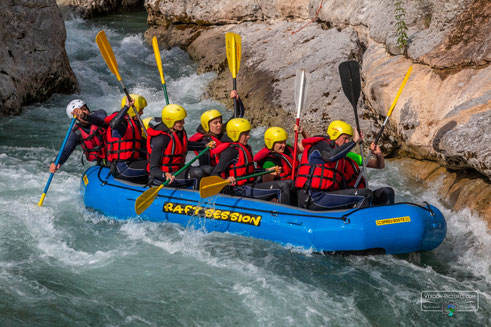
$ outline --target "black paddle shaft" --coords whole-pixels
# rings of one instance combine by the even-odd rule
[[[361,83],[359,69],[359,64],[355,61],[347,61],[339,64],[339,70],[343,91],[353,107],[355,118],[356,126],[359,133],[360,133],[360,128],[358,116],[357,111],[357,105],[361,91]]]

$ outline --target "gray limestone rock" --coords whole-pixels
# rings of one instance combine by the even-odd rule
[[[69,16],[74,15],[83,18],[89,18],[97,16],[102,16],[110,14],[118,10],[126,11],[138,8],[143,9],[144,0],[56,0],[57,3],[62,10],[64,16]]]
[[[70,67],[65,49],[65,41],[66,35],[64,23],[59,9],[56,4],[55,0],[20,0],[16,1],[0,1],[0,38],[2,45],[0,49],[0,115],[19,114],[23,105],[47,99],[50,95],[56,92],[63,93],[72,93],[78,90],[78,82]]]

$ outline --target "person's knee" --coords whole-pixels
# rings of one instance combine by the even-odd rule
[[[204,170],[199,167],[192,167],[189,172],[189,177],[192,178],[200,179],[206,176],[208,176],[207,175]]]

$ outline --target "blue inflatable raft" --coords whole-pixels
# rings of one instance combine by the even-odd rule
[[[198,191],[186,189],[163,188],[153,203],[139,218],[155,222],[177,223],[181,225],[211,232],[228,232],[311,249],[317,252],[325,252],[395,254],[432,250],[441,244],[446,234],[446,222],[441,212],[435,207],[428,204],[401,203],[376,207],[330,211],[313,211],[266,201],[231,196],[220,194],[214,197],[205,199],[200,198]],[[83,174],[81,182],[81,191],[86,206],[120,221],[139,217],[135,214],[135,201],[147,188],[115,179],[109,175],[109,169],[94,165]]]

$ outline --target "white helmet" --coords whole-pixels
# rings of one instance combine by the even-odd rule
[[[83,107],[83,106],[87,104],[82,100],[78,99],[74,99],[76,100],[73,100],[68,104],[66,108],[66,112],[69,118],[73,118],[73,117],[72,113],[74,109]]]

